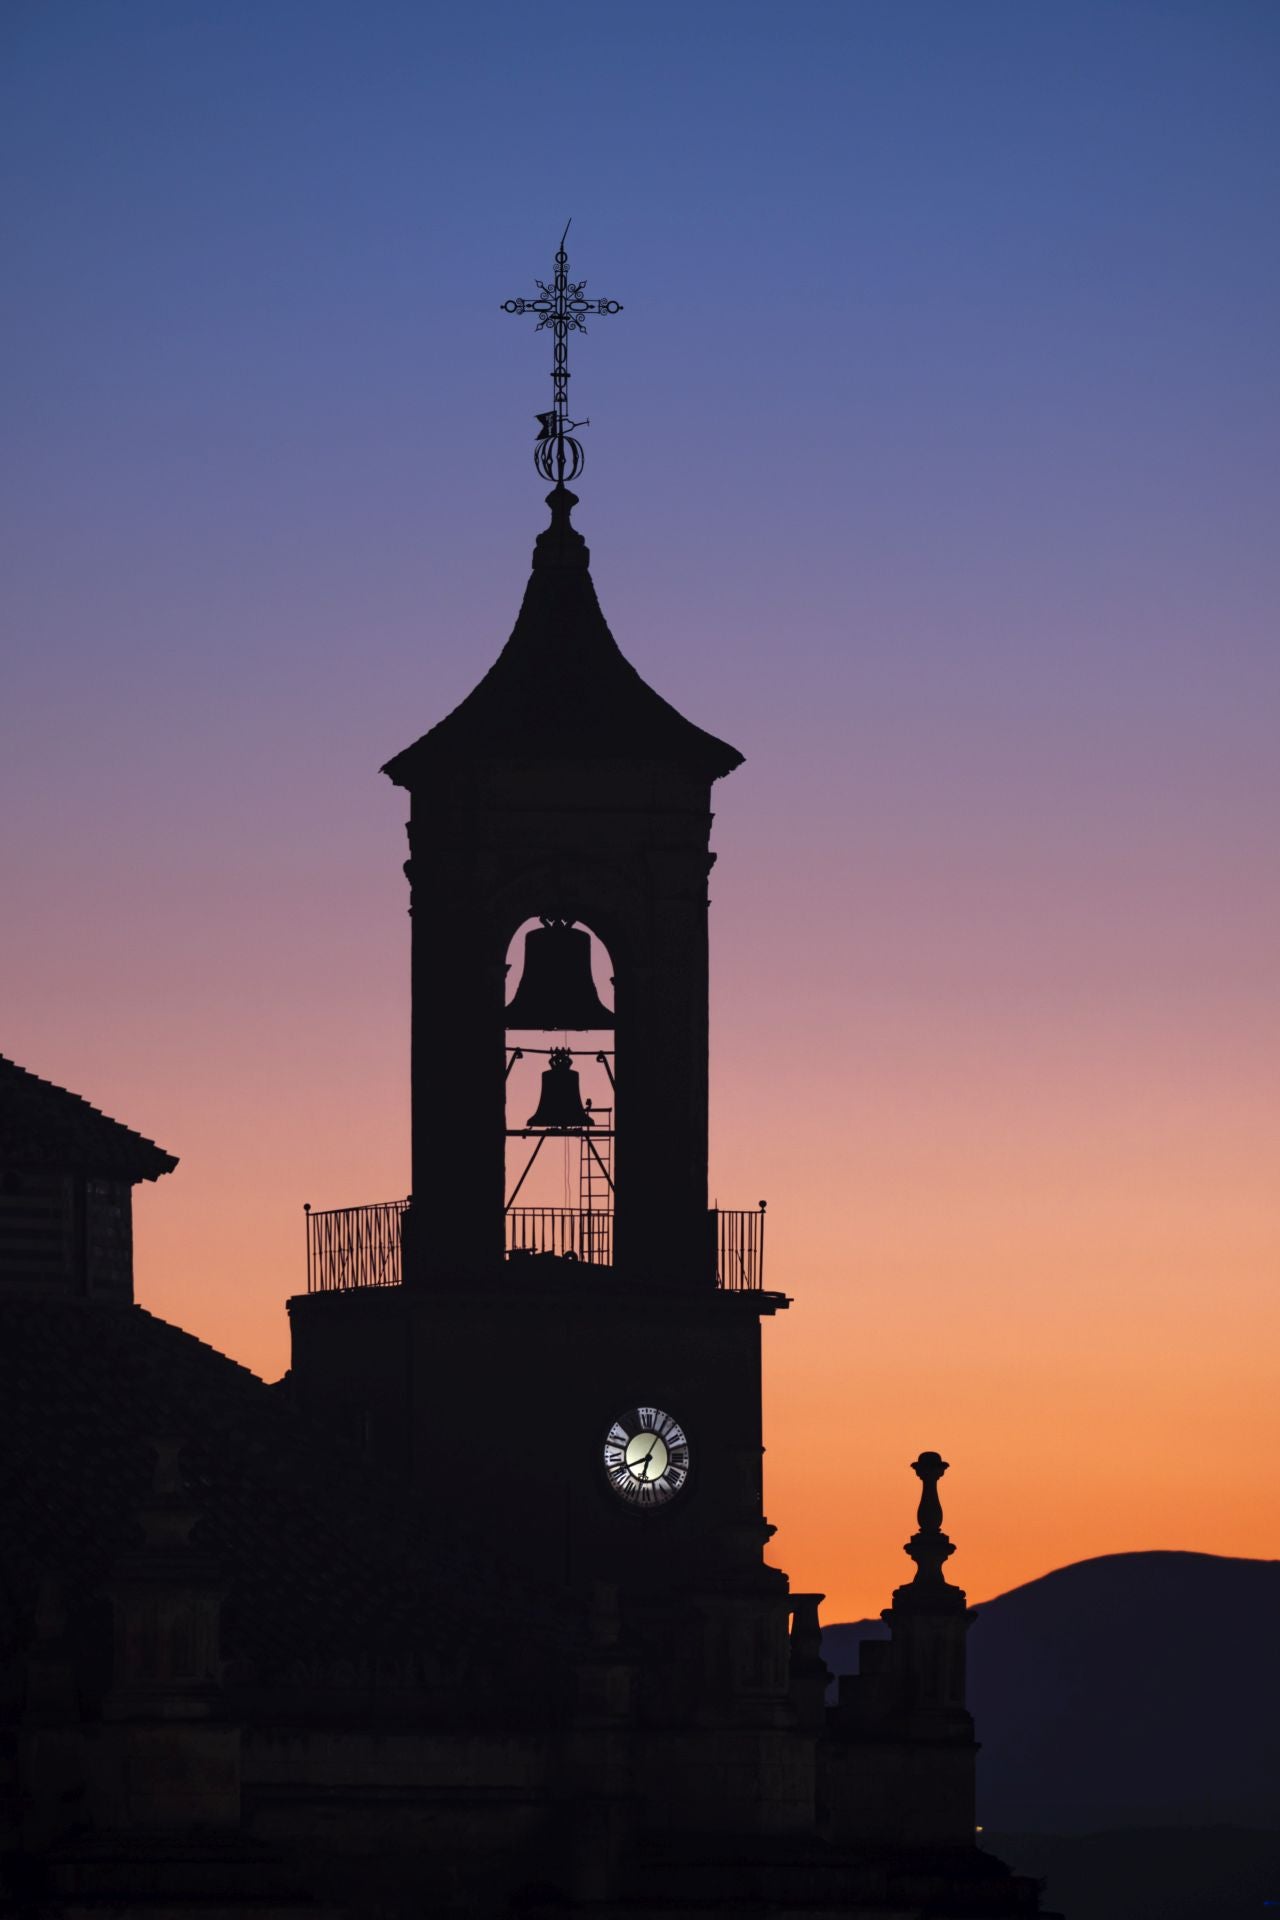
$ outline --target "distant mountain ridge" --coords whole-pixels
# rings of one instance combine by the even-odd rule
[[[1066,1833],[1125,1827],[1228,1825],[1280,1829],[1280,1563],[1170,1551],[1110,1555],[1070,1565],[982,1604],[970,1633],[969,1699],[980,1739],[978,1820],[989,1830]],[[861,1639],[886,1637],[879,1620],[833,1625],[823,1635],[824,1656],[835,1673],[856,1671]]]

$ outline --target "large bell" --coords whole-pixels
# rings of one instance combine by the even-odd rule
[[[591,935],[584,929],[575,927],[570,920],[544,917],[540,927],[527,933],[523,970],[514,996],[505,1013],[506,1028],[524,1030],[613,1030],[615,1018],[598,997],[591,972]]]
[[[529,1128],[559,1130],[581,1130],[592,1125],[591,1117],[582,1104],[579,1075],[571,1064],[572,1056],[568,1049],[557,1048],[550,1051],[548,1068],[541,1075],[541,1094],[537,1110],[526,1123]]]

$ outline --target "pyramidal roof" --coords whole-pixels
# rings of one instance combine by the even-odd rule
[[[495,664],[459,706],[382,769],[396,784],[411,788],[421,774],[441,762],[484,759],[559,760],[642,759],[679,764],[711,781],[733,770],[744,758],[736,749],[690,722],[647,684],[618,648],[600,608],[589,570],[589,549],[569,518],[578,497],[560,485],[547,496],[552,522],[536,541],[530,578],[513,632]]]

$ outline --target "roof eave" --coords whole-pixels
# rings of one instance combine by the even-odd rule
[[[438,729],[433,729],[384,764],[380,771],[397,786],[410,791],[434,767],[510,762],[515,756],[506,751],[488,751],[472,746],[455,745],[433,738]],[[668,764],[705,778],[709,784],[739,768],[746,756],[728,744],[706,734],[709,749],[704,753],[675,754],[659,749],[651,753],[633,752],[599,755],[601,759]],[[568,760],[569,756],[534,752],[518,757],[533,760]]]

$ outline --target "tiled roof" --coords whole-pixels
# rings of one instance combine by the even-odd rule
[[[0,1054],[0,1164],[80,1172],[101,1178],[115,1177],[134,1182],[171,1172],[179,1162],[139,1133],[110,1118],[82,1098],[39,1077]]]
[[[484,1543],[445,1540],[399,1484],[372,1468],[353,1447],[312,1426],[294,1409],[285,1384],[272,1386],[183,1331],[135,1307],[0,1299],[0,1646],[24,1639],[42,1577],[92,1615],[118,1554],[137,1539],[136,1513],[152,1484],[158,1437],[178,1439],[183,1477],[201,1516],[192,1541],[211,1556],[226,1581],[224,1652],[250,1685],[269,1688],[307,1687],[318,1673],[364,1674],[381,1664],[419,1671],[446,1668],[475,1675],[509,1696],[540,1674],[552,1683],[556,1648],[569,1643],[573,1630],[559,1595],[543,1595],[505,1576]]]

